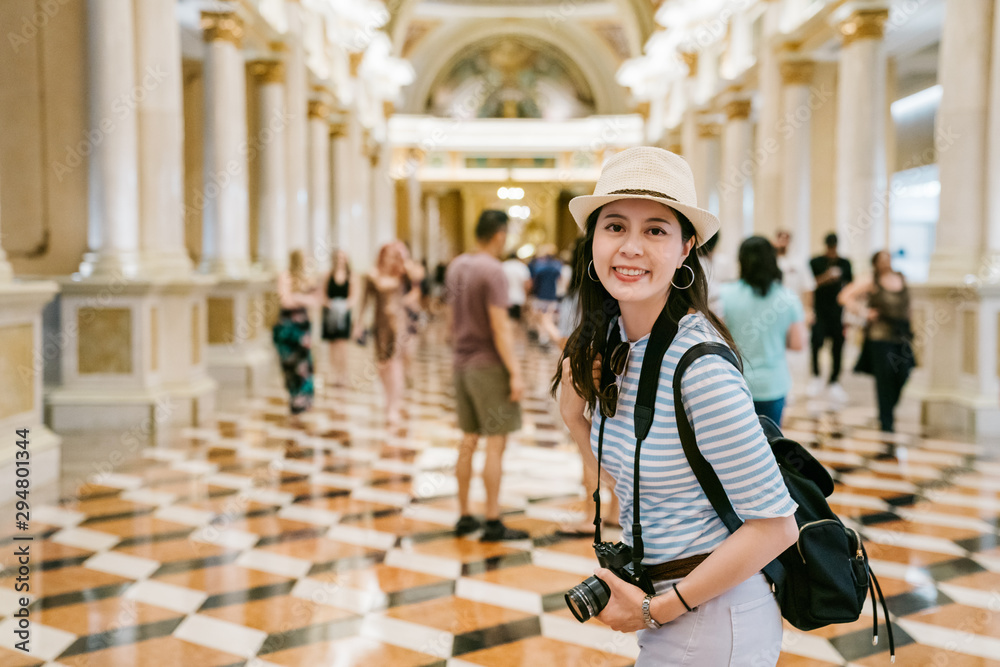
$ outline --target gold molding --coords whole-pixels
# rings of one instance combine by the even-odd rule
[[[697,51],[680,51],[679,55],[688,69],[688,76],[693,77],[697,76],[698,70],[699,55]]]
[[[715,122],[709,122],[705,123],[699,123],[697,126],[698,137],[709,139],[721,137],[722,128],[720,124]]]
[[[862,9],[854,12],[840,24],[840,31],[843,38],[843,47],[848,45],[859,39],[882,39],[884,35],[884,28],[889,16],[889,10],[884,9]]]
[[[35,409],[36,368],[34,361],[34,326],[29,322],[0,327],[0,420],[30,412]]]
[[[331,112],[331,107],[324,102],[319,100],[309,100],[308,105],[308,117],[311,119],[320,119],[324,120],[328,118]]]
[[[284,83],[285,79],[285,67],[283,61],[266,59],[264,60],[257,60],[250,62],[248,66],[250,73],[259,84],[280,83]]]
[[[972,308],[962,311],[962,356],[963,358],[962,369],[965,374],[973,375],[976,374],[978,366],[978,312]]]
[[[783,85],[807,85],[811,84],[815,71],[815,62],[807,60],[785,60],[780,63],[780,72],[782,79]]]
[[[744,120],[749,118],[752,107],[752,101],[749,99],[740,99],[736,100],[732,100],[725,105],[724,110],[728,120],[734,120],[739,119]]]
[[[392,101],[384,100],[383,103],[383,114],[386,119],[390,118],[395,112],[395,106]]]
[[[347,130],[346,123],[338,121],[330,123],[330,130],[329,130],[331,138],[340,138],[346,136]]]
[[[682,145],[680,144],[672,144],[667,147],[668,151],[680,156],[683,156]]]
[[[651,105],[650,101],[642,101],[636,103],[635,108],[635,112],[642,116],[644,120],[649,121]]]
[[[77,362],[79,374],[129,374],[133,373],[132,358],[132,311],[128,308],[112,308],[82,307],[77,310],[77,325],[78,337]]]
[[[244,32],[242,22],[238,15],[234,12],[222,12],[202,11],[200,24],[204,34],[204,42],[221,41],[227,41],[240,48]]]
[[[235,306],[233,297],[207,297],[208,331],[208,343],[213,344],[229,344],[235,341],[234,331],[235,327]]]
[[[360,66],[364,56],[363,52],[349,53],[349,61],[350,75],[353,77],[357,77],[359,72]]]

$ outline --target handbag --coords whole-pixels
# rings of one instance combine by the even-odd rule
[[[853,371],[856,373],[874,375],[873,362],[873,347],[866,331],[865,333],[858,358]]]

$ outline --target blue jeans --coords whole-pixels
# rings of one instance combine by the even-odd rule
[[[783,397],[778,399],[766,401],[754,401],[755,412],[759,415],[763,415],[771,418],[779,427],[781,424],[781,419],[786,397]]]

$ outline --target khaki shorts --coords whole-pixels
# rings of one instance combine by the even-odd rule
[[[510,433],[521,428],[521,417],[520,404],[510,401],[509,373],[503,365],[488,366],[459,369],[455,371],[455,396],[459,428],[465,433],[474,433],[484,435],[498,435]]]

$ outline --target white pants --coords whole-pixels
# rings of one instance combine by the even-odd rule
[[[782,625],[779,607],[764,575],[759,572],[749,579],[656,630],[643,630],[636,632],[641,653],[634,667],[684,666],[701,667],[772,667],[777,663],[781,649]],[[671,580],[654,584],[658,595],[671,590]]]

